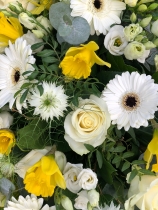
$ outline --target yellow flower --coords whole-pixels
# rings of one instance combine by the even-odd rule
[[[15,142],[15,137],[13,133],[13,132],[8,129],[1,129],[0,132],[0,153],[8,155],[10,152],[12,147],[14,146]]]
[[[33,0],[27,0],[36,6],[36,8],[32,10],[31,11],[32,14],[34,14],[38,15],[39,14],[45,9],[49,10],[50,6],[53,4],[53,0],[40,0],[40,3],[39,4]]]
[[[158,172],[158,129],[155,129],[153,134],[153,138],[152,139],[148,145],[148,146],[144,154],[144,160],[147,161],[146,169],[148,169],[153,158],[153,155],[156,155],[157,160],[157,164],[153,164],[152,169],[152,171]]]
[[[25,188],[28,192],[37,195],[35,196],[40,196],[45,197],[52,196],[54,192],[55,187],[58,186],[61,188],[65,189],[66,187],[65,179],[60,171],[58,166],[55,161],[52,155],[48,155],[50,156],[43,156],[40,161],[39,161],[32,166],[28,169],[24,179]]]
[[[87,44],[81,44],[81,47],[71,47],[66,53],[66,54],[59,67],[62,68],[62,73],[67,76],[70,77],[77,79],[79,79],[83,77],[84,79],[88,77],[89,76],[91,72],[91,68],[95,63],[99,65],[105,65],[109,67],[111,67],[111,64],[108,63],[99,58],[94,51],[98,50],[99,48],[99,46],[93,41],[91,41]]]
[[[23,30],[21,25],[18,19],[13,17],[8,18],[7,19],[1,11],[0,14],[0,47],[4,47],[8,46],[9,39],[13,44],[15,40],[19,37],[23,35]]]

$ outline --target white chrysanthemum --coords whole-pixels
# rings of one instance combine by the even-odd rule
[[[40,93],[38,89],[37,88],[32,91],[32,94],[29,100],[30,105],[33,107],[35,107],[34,114],[35,115],[41,115],[42,119],[48,121],[49,117],[52,121],[54,117],[59,118],[59,116],[63,116],[63,112],[65,111],[67,106],[68,106],[67,102],[68,96],[64,94],[64,91],[63,86],[56,86],[56,84],[55,83],[51,83],[43,82],[42,86],[44,91],[42,95],[40,95]]]
[[[7,205],[8,206],[3,209],[5,210],[55,210],[56,208],[54,206],[50,207],[46,204],[46,205],[42,207],[44,199],[43,198],[39,198],[39,200],[35,195],[31,194],[31,196],[27,195],[25,199],[23,196],[19,196],[18,200],[17,200],[13,197],[12,196],[11,201],[8,201]]]
[[[95,32],[95,30],[97,35],[101,34],[102,32],[105,36],[111,25],[116,23],[119,24],[121,23],[120,16],[121,12],[126,9],[126,5],[125,3],[120,1],[121,0],[70,0],[70,8],[72,9],[71,16],[75,17],[76,16],[80,16],[86,19],[88,22],[90,26],[91,30],[91,34],[92,36]]]
[[[9,40],[9,47],[5,49],[5,54],[7,55],[1,54],[0,57],[0,104],[0,108],[4,106],[5,104],[9,102],[9,108],[11,109],[15,101],[16,100],[16,106],[19,111],[21,111],[21,107],[26,106],[25,102],[24,104],[20,104],[19,96],[18,98],[17,96],[17,101],[14,97],[14,94],[18,91],[23,84],[27,82],[22,74],[26,71],[33,71],[34,69],[32,65],[30,65],[35,63],[35,58],[31,55],[32,53],[31,46],[27,45],[26,41],[22,38],[18,38],[15,42],[15,44],[12,44]]]
[[[118,129],[124,128],[127,131],[130,127],[138,128],[141,126],[148,126],[148,120],[154,118],[154,114],[157,109],[158,111],[157,105],[158,107],[158,85],[154,84],[154,80],[148,75],[143,74],[141,75],[137,72],[132,72],[130,76],[130,72],[126,72],[121,74],[123,76],[116,75],[115,78],[108,83],[106,88],[103,90],[101,98],[106,101],[110,115],[112,120],[112,124],[117,124]]]

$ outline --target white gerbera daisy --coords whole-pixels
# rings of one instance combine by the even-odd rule
[[[157,109],[158,111],[157,105],[158,107],[158,85],[154,84],[154,80],[148,75],[143,74],[141,75],[137,72],[132,72],[130,76],[130,72],[126,72],[121,74],[123,76],[116,75],[115,78],[108,83],[106,88],[103,90],[101,98],[106,101],[110,115],[112,120],[112,124],[117,124],[118,129],[124,128],[127,131],[130,127],[138,128],[141,126],[148,126],[148,120],[154,118],[154,114]]]
[[[59,118],[59,116],[63,116],[63,113],[67,106],[68,106],[67,102],[68,96],[64,94],[64,91],[63,86],[56,86],[56,84],[54,82],[53,84],[51,83],[43,82],[42,86],[43,86],[44,91],[42,95],[40,95],[40,93],[38,89],[37,88],[32,91],[32,94],[29,100],[30,105],[33,107],[35,107],[34,114],[34,115],[38,115],[40,114],[42,118],[43,119],[47,121],[48,121],[49,117],[52,121],[54,117]]]
[[[32,53],[31,46],[26,44],[28,43],[22,38],[18,38],[15,42],[15,44],[12,44],[9,40],[9,47],[5,49],[5,54],[7,55],[1,54],[0,57],[0,104],[0,108],[4,106],[5,104],[9,102],[9,108],[11,109],[15,101],[16,100],[16,105],[17,109],[21,112],[21,107],[25,104],[20,104],[19,99],[17,96],[17,101],[14,97],[14,94],[18,91],[23,84],[27,82],[22,74],[26,71],[33,71],[34,69],[32,65],[30,65],[35,63],[35,58],[31,55]]]
[[[7,205],[8,206],[3,209],[5,210],[55,210],[56,208],[54,206],[50,207],[46,204],[44,207],[42,207],[44,199],[43,198],[39,198],[39,200],[35,195],[31,194],[31,196],[27,195],[25,199],[23,196],[19,196],[18,200],[17,200],[13,197],[12,196],[11,201],[8,201]]]
[[[70,8],[72,9],[71,16],[75,17],[76,16],[80,16],[86,19],[88,22],[90,26],[91,30],[91,34],[92,36],[95,32],[95,30],[97,35],[101,34],[102,32],[105,36],[111,25],[116,23],[119,24],[121,23],[120,16],[121,12],[126,9],[126,5],[125,3],[120,1],[121,0],[70,0]]]

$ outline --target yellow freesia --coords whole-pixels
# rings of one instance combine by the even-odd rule
[[[148,145],[148,146],[144,154],[144,159],[147,163],[146,165],[146,169],[148,169],[153,158],[153,155],[156,155],[157,160],[157,164],[153,164],[152,167],[152,171],[158,172],[158,129],[155,129],[153,134],[153,138],[152,139]]]
[[[81,46],[79,47],[72,47],[67,51],[65,56],[63,60],[61,62],[59,67],[62,68],[62,73],[66,76],[72,78],[78,79],[83,78],[85,79],[86,78],[90,75],[91,71],[91,68],[95,63],[99,65],[105,65],[109,67],[110,69],[111,65],[111,64],[108,63],[99,58],[96,54],[95,51],[99,49],[99,46],[93,41],[91,41],[87,44],[81,44]]]
[[[14,42],[17,38],[22,36],[23,34],[23,29],[18,19],[13,17],[7,18],[5,16],[1,11],[0,14],[0,47],[4,47],[8,46],[9,39],[13,44]]]
[[[15,144],[15,137],[13,132],[8,129],[1,129],[0,132],[0,153],[7,155],[10,153],[11,149]]]
[[[40,0],[40,3],[38,3],[33,0],[27,0],[36,6],[36,8],[32,10],[31,11],[32,14],[34,14],[38,15],[39,14],[45,9],[49,10],[50,6],[53,4],[53,0]]]
[[[52,155],[48,155],[50,156],[43,156],[40,161],[39,161],[28,169],[25,176],[24,180],[25,188],[28,192],[37,195],[35,196],[40,196],[45,197],[52,196],[54,192],[55,187],[58,186],[61,188],[65,189],[66,187],[65,179],[60,171],[58,166],[55,161]]]

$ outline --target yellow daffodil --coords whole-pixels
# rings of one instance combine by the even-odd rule
[[[21,25],[18,19],[13,17],[7,18],[5,16],[1,11],[0,14],[0,47],[4,47],[8,46],[9,39],[13,44],[15,40],[19,37],[23,35],[23,30]]]
[[[111,67],[111,64],[108,63],[99,58],[96,54],[95,51],[99,49],[99,46],[93,41],[91,41],[87,44],[81,44],[81,47],[71,47],[66,53],[66,54],[59,67],[62,68],[62,73],[66,76],[72,78],[70,77],[77,79],[84,78],[84,79],[88,77],[89,76],[91,72],[91,68],[95,63],[99,65],[105,65],[109,67]]]
[[[4,129],[0,130],[0,153],[7,155],[10,153],[12,147],[14,146],[15,142],[15,137],[13,133],[13,132],[8,129]]]
[[[65,179],[60,171],[58,166],[55,161],[52,155],[48,155],[50,156],[43,156],[40,161],[39,161],[28,169],[24,179],[25,188],[28,192],[37,195],[35,196],[40,196],[45,197],[52,196],[54,192],[55,187],[58,186],[61,188],[65,189],[66,187]]]
[[[158,172],[158,129],[155,129],[154,132],[153,137],[149,144],[148,145],[148,146],[144,154],[144,160],[147,161],[146,168],[148,169],[153,158],[153,155],[156,155],[157,160],[157,164],[153,164],[152,167],[152,171]]]
[[[33,14],[39,15],[37,14],[39,14],[45,9],[49,10],[50,6],[53,4],[53,0],[40,0],[40,3],[38,3],[33,0],[27,0],[36,6],[37,7],[30,12]]]

